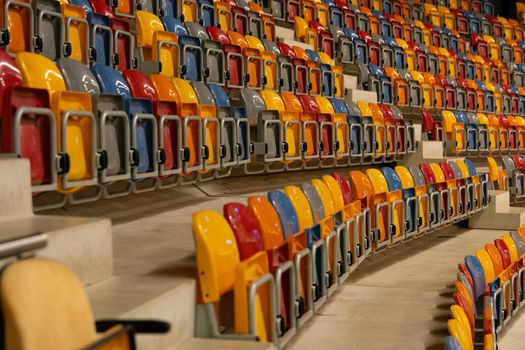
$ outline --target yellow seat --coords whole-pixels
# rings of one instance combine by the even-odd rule
[[[454,304],[450,308],[451,313],[455,320],[457,320],[462,328],[464,329],[466,334],[468,335],[465,340],[467,340],[468,345],[468,349],[473,349],[473,340],[472,335],[473,333],[467,316],[463,309],[459,306]]]
[[[43,89],[49,91],[51,108],[55,116],[56,136],[57,147],[58,151],[68,155],[70,162],[70,168],[68,173],[62,175],[59,190],[66,193],[78,191],[81,186],[88,186],[97,184],[97,171],[95,163],[96,147],[96,122],[91,110],[92,106],[91,96],[86,93],[67,91],[65,82],[57,66],[50,60],[42,55],[26,52],[22,52],[16,55],[16,62],[21,72],[24,82],[27,87]],[[66,130],[62,130],[65,121]]]
[[[269,274],[267,256],[265,252],[261,251],[241,262],[234,233],[225,218],[217,212],[209,211],[201,211],[193,214],[193,230],[196,248],[197,266],[199,273],[199,288],[198,303],[220,307],[224,295],[233,292],[234,298],[234,311],[227,314],[234,317],[233,325],[236,334],[257,336],[261,341],[272,341],[275,335],[272,317],[275,305],[271,302],[270,293],[274,293],[268,284],[273,277]],[[215,309],[212,307],[207,309],[216,319],[217,327],[231,326],[223,315],[215,315]],[[262,283],[252,299],[248,293],[249,286],[258,281]],[[253,307],[253,317],[251,322],[248,309]]]
[[[277,90],[278,86],[278,68],[275,53],[267,52],[263,44],[259,39],[255,37],[250,35],[246,35],[245,38],[250,48],[258,50],[260,54],[262,60],[263,72],[263,78],[262,85],[264,89],[269,90]]]
[[[519,261],[523,259],[519,255],[518,250],[515,242],[509,233],[505,233],[502,237],[503,240],[506,244],[509,250],[510,255],[511,259],[511,262],[514,266],[514,264]]]
[[[176,34],[165,31],[163,24],[159,17],[149,12],[141,11],[136,11],[136,45],[142,52],[145,61],[159,62],[161,66],[160,73],[161,74],[171,78],[179,76],[179,55],[178,38]]]
[[[86,19],[86,14],[84,8],[65,3],[61,5],[61,11],[67,25],[66,26],[65,30],[69,38],[69,42],[71,46],[71,54],[69,58],[79,61],[85,64],[89,64],[88,47],[88,43],[87,41],[89,28]]]
[[[457,339],[461,345],[462,349],[469,350],[473,350],[473,346],[471,346],[471,341],[468,340],[471,339],[471,335],[468,332],[459,321],[455,319],[452,319],[447,322],[447,326],[449,333]]]
[[[298,113],[291,111],[286,108],[282,98],[275,91],[263,90],[260,94],[265,104],[266,110],[275,110],[279,112],[279,115],[282,126],[284,141],[287,145],[288,151],[285,155],[285,161],[293,161],[301,159],[301,126]]]
[[[245,37],[241,34],[237,32],[230,30],[227,34],[230,40],[231,44],[239,46],[241,48],[244,59],[246,76],[245,77],[246,83],[246,87],[253,89],[261,89],[263,81],[263,64],[260,50],[257,48],[253,48],[249,46],[248,42]]]
[[[321,113],[330,116],[330,124],[320,130],[321,133],[328,133],[334,148],[332,151],[336,159],[347,159],[349,152],[349,127],[347,121],[346,115],[341,113],[336,113],[331,102],[326,97],[318,96],[313,97],[319,107]]]
[[[391,191],[389,190],[387,181],[383,173],[377,169],[367,169],[366,173],[372,185],[375,196],[375,201],[377,204],[384,203],[388,203],[387,222],[392,234],[393,242],[404,238],[405,232],[405,204],[403,200],[402,190],[397,190]],[[385,233],[386,239],[389,239],[388,234]]]
[[[475,255],[479,261],[482,267],[484,273],[485,281],[487,285],[495,280],[497,276],[496,275],[492,261],[491,257],[490,256],[485,249],[480,249],[476,250]]]
[[[442,110],[442,125],[444,130],[446,134],[447,139],[450,143],[449,147],[453,154],[463,154],[466,150],[466,131],[464,123],[457,122],[456,117],[453,112],[446,110]]]
[[[7,51],[13,54],[26,51],[27,52],[32,51],[34,31],[32,26],[30,25],[33,21],[33,13],[30,1],[24,1],[10,2],[6,12],[6,0],[0,2],[0,28],[6,28],[9,32],[9,43],[6,47]]]
[[[7,349],[45,350],[93,348],[100,349],[128,350],[134,348],[133,330],[117,323],[98,336],[95,325],[95,321],[89,300],[81,282],[75,274],[67,267],[60,263],[39,258],[33,258],[16,261],[3,268],[0,284],[0,290],[2,297],[3,346]]]
[[[217,22],[220,27],[220,29],[226,33],[232,29],[232,25],[233,17],[231,11],[231,6],[225,2],[219,1],[214,1],[215,11],[217,19]]]
[[[311,28],[306,20],[296,15],[294,22],[295,34],[296,38],[300,41],[312,46],[314,51],[318,51],[318,36],[316,30],[313,28]]]
[[[218,152],[219,144],[219,125],[216,112],[216,107],[213,105],[206,105],[200,104],[195,91],[188,81],[178,78],[173,78],[172,81],[175,92],[179,99],[177,106],[179,115],[184,117],[195,116],[199,116],[201,119],[202,131],[201,129],[203,146],[207,149],[207,157],[203,155],[204,165],[208,164],[212,168],[218,167],[219,161],[219,156]],[[193,133],[191,137],[195,136],[195,130],[191,127],[186,131],[187,137],[190,137],[189,133]],[[192,141],[195,145],[195,140]]]

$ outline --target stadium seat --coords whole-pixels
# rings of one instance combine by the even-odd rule
[[[325,139],[329,139],[327,141],[331,142],[333,153],[333,158],[337,164],[347,164],[349,153],[349,128],[346,114],[338,113],[335,110],[332,103],[327,98],[320,96],[314,96],[315,101],[318,106],[321,113],[329,117],[329,122],[321,122],[320,129],[322,134],[323,144]],[[323,161],[321,166],[331,166],[334,164],[332,160],[328,160],[328,162]],[[324,136],[328,133],[328,137]]]
[[[59,182],[59,190],[65,192],[75,192],[84,186],[97,185],[96,151],[97,147],[96,123],[95,118],[91,111],[92,103],[89,94],[68,91],[60,71],[54,62],[43,56],[27,52],[23,52],[16,55],[16,64],[20,70],[25,87],[48,90],[50,105],[55,117],[57,150],[60,154],[58,174],[62,176]]]
[[[265,47],[261,40],[254,36],[246,35],[245,38],[250,48],[258,50],[260,54],[262,61],[262,89],[276,91],[278,88],[279,81],[278,74],[278,70],[277,57],[275,53],[266,51]]]
[[[221,154],[225,155],[221,159],[221,164],[220,169],[231,169],[232,166],[243,164],[249,162],[249,143],[248,145],[249,126],[248,121],[245,115],[245,110],[241,108],[235,108],[231,106],[230,101],[223,87],[216,84],[207,83],[207,85],[213,95],[218,117],[221,125],[220,133],[221,137]]]
[[[312,255],[313,277],[314,313],[326,300],[329,286],[333,285],[334,279],[330,280],[331,272],[329,265],[326,242],[322,237],[321,226],[319,223],[315,224],[313,210],[306,196],[299,186],[287,186],[284,191],[296,212],[300,232],[306,232],[308,244]],[[316,209],[320,209],[318,206]]]
[[[345,228],[341,222],[341,218],[333,218],[333,200],[328,188],[324,186],[319,179],[316,186],[309,182],[304,182],[299,185],[309,203],[311,209],[314,225],[320,225],[321,233],[321,237],[325,242],[327,260],[328,276],[327,285],[327,296],[329,296],[337,289],[339,273],[343,271],[343,262],[340,253],[340,236],[345,233]],[[334,223],[339,226],[334,227]]]
[[[95,64],[92,69],[100,87],[101,93],[124,96],[125,110],[130,121],[130,133],[131,131],[130,143],[132,154],[131,174],[134,181],[132,191],[137,192],[149,191],[154,190],[157,186],[159,156],[158,151],[158,126],[157,121],[153,113],[153,105],[151,100],[137,97],[138,93],[143,93],[131,90],[123,75],[111,67],[99,64]],[[150,181],[144,181],[144,179],[150,179]]]
[[[349,176],[350,187],[354,198],[361,201],[362,208],[368,208],[370,212],[371,228],[371,232],[367,234],[367,241],[365,247],[365,254],[369,255],[368,251],[372,250],[372,241],[374,249],[378,249],[383,247],[390,242],[391,229],[389,225],[390,207],[388,202],[386,202],[386,198],[382,198],[381,195],[375,196],[374,189],[369,177],[363,173],[358,171],[350,171]]]
[[[383,172],[377,169],[367,169],[366,173],[372,185],[374,192],[376,198],[380,197],[389,204],[388,222],[390,229],[390,233],[388,239],[394,244],[406,239],[407,222],[406,224],[406,208],[401,188],[397,189],[390,189],[387,179]]]
[[[386,129],[384,124],[384,120],[381,119],[382,115],[376,113],[375,118],[369,103],[360,101],[358,104],[362,120],[364,117],[372,122],[367,123],[363,120],[363,138],[366,145],[371,148],[372,154],[371,161],[377,163],[381,162],[386,153]],[[365,157],[367,154],[363,153],[363,161],[365,162]]]
[[[440,226],[444,224],[448,224],[450,222],[451,210],[451,198],[450,193],[446,187],[445,178],[439,166],[434,166],[436,174],[430,164],[421,163],[419,167],[425,179],[431,203],[434,204],[435,208],[439,208],[437,211],[439,215],[437,224]]]
[[[103,193],[106,198],[128,194],[132,188],[128,185],[121,190],[115,191],[110,188],[112,184],[123,180],[127,182],[131,177],[130,159],[128,155],[131,148],[130,141],[130,124],[125,109],[123,97],[119,95],[101,93],[97,79],[87,66],[76,60],[68,58],[61,58],[57,62],[68,90],[90,94],[92,99],[98,127],[98,139],[97,150],[100,158],[97,163],[99,183],[103,186]]]
[[[66,48],[64,44],[65,22],[61,12],[60,3],[48,0],[33,0],[32,3],[35,16],[35,32],[34,45],[35,51],[54,61],[64,56],[65,53],[69,53],[70,47]]]
[[[397,167],[394,169],[387,167],[383,167],[381,170],[387,181],[390,191],[396,191],[401,190],[405,206],[405,237],[409,238],[428,228],[427,215],[428,198],[426,194],[426,188],[424,194],[416,195],[416,189],[414,185],[412,177],[407,169],[403,167]]]
[[[240,107],[246,110],[246,117],[250,125],[250,145],[251,163],[245,164],[245,171],[252,173],[260,173],[269,170],[268,166],[270,163],[283,161],[283,155],[286,151],[287,147],[283,142],[282,129],[280,120],[279,111],[266,109],[265,103],[262,97],[257,91],[247,88],[243,88],[239,90],[233,90],[230,96],[230,102],[233,107]]]
[[[112,66],[114,62],[113,47],[111,44],[112,38],[114,34],[110,26],[110,18],[104,15],[92,11],[87,13],[87,19],[89,24],[90,36],[89,55],[91,64],[97,63]]]
[[[296,169],[301,169],[303,164],[301,151],[302,141],[302,134],[300,118],[301,117],[299,113],[291,111],[285,107],[285,104],[277,92],[267,90],[263,90],[260,95],[265,104],[265,109],[268,110],[278,111],[282,130],[283,145],[287,148],[285,153],[283,151],[283,163],[270,165],[272,170],[277,168],[277,170],[285,168],[293,170]]]
[[[138,59],[141,70],[164,75],[170,78],[178,77],[180,73],[179,66],[179,49],[177,34],[166,31],[160,18],[151,13],[143,11],[137,11],[135,15],[136,17],[136,45],[138,49],[139,55]]]
[[[297,329],[313,315],[313,301],[311,292],[312,270],[312,266],[311,255],[307,245],[306,233],[298,231],[297,217],[293,208],[286,196],[282,191],[270,191],[268,194],[268,199],[258,196],[253,196],[248,198],[248,206],[260,225],[263,243],[267,252],[275,250],[277,253],[284,244],[288,249],[288,260],[293,262],[295,274],[295,281],[294,282],[295,290],[293,291],[295,308],[294,314],[297,319],[294,323],[290,320],[291,327],[295,322]]]
[[[446,188],[448,191],[448,208],[447,219],[450,223],[450,221],[456,222],[461,219],[460,214],[463,210],[461,201],[459,195],[460,195],[454,171],[449,167],[448,163],[444,162],[439,164],[433,162],[428,164],[433,173],[440,188]]]
[[[510,192],[511,201],[520,202],[525,198],[525,176],[522,169],[517,169],[515,164],[512,158],[508,156],[502,156],[501,158],[504,166],[508,181],[508,188]]]
[[[66,3],[61,5],[61,13],[64,18],[65,24],[64,30],[65,30],[64,56],[68,57],[74,60],[80,61],[84,64],[89,64],[89,26],[87,22],[86,10],[84,8]]]
[[[269,268],[270,272],[274,275],[277,309],[278,335],[288,340],[295,331],[295,299],[294,295],[295,285],[295,272],[293,264],[289,260],[289,253],[288,244],[281,239],[281,244],[277,246],[272,246],[267,248],[262,237],[262,230],[258,220],[254,213],[245,205],[240,203],[229,203],[223,206],[224,217],[231,227],[235,236],[239,253],[240,260],[245,261],[260,252],[265,252],[268,258]]]
[[[48,92],[43,89],[36,89],[24,87],[24,79],[13,58],[5,50],[0,50],[0,80],[1,116],[0,120],[1,136],[0,149],[2,153],[13,153],[17,156],[29,159],[32,190],[36,193],[57,189],[57,169],[55,163],[57,152],[55,118],[51,108],[51,102]]]
[[[476,211],[487,207],[489,203],[488,182],[487,174],[478,174],[476,169],[471,159],[466,158],[465,160],[457,160],[457,162],[464,173],[464,168],[466,167],[474,185],[476,196],[475,207]]]
[[[267,255],[262,251],[241,262],[234,234],[226,219],[217,212],[209,211],[201,211],[193,214],[193,230],[196,248],[197,266],[199,273],[199,283],[198,308],[203,308],[206,315],[215,321],[210,323],[209,329],[203,330],[208,337],[221,338],[220,328],[225,327],[233,328],[236,334],[246,336],[254,340],[277,343],[277,337],[275,317],[276,309],[276,301],[273,277],[270,273]],[[233,325],[216,313],[214,306],[223,303],[223,296],[231,291],[234,295],[233,312]],[[254,293],[248,293],[248,288],[255,288]]]
[[[185,81],[175,78],[174,83],[175,88],[179,91],[179,96],[188,96],[188,101],[184,103],[194,103],[196,100],[190,101],[193,91],[196,97],[203,128],[202,132],[204,145],[204,171],[201,175],[201,181],[203,178],[210,179],[217,176],[216,169],[220,169],[221,159],[228,155],[226,147],[222,142],[221,135],[222,128],[221,128],[214,97],[207,85],[199,81],[192,81],[190,85]],[[209,174],[205,176],[205,172]]]
[[[409,168],[410,173],[417,189],[417,187],[421,186],[420,193],[423,193],[423,186],[427,195],[427,199],[428,225],[429,229],[433,229],[440,226],[441,220],[441,207],[442,203],[440,199],[440,192],[435,190],[427,183],[427,179],[433,184],[433,175],[430,170],[425,164],[420,164],[427,168],[426,177],[418,165],[411,165]],[[418,192],[416,189],[416,194]]]
[[[263,63],[260,51],[258,49],[250,47],[248,42],[244,36],[237,32],[231,30],[227,32],[231,44],[240,47],[242,56],[243,56],[244,60],[245,73],[244,78],[245,87],[258,90],[262,89],[263,81]]]
[[[33,50],[33,46],[34,28],[32,24],[34,14],[31,1],[4,1],[1,6],[0,15],[1,44],[7,53],[13,55],[19,52],[29,52]]]
[[[16,348],[22,346],[26,349],[55,349],[59,345],[66,348],[108,348],[130,350],[135,348],[135,334],[160,334],[169,332],[170,326],[167,322],[148,320],[95,320],[88,296],[78,276],[64,264],[43,258],[28,258],[13,261],[3,268],[0,283],[0,289],[2,293],[2,316],[4,331],[3,346],[7,348]]]
[[[114,34],[113,42],[114,48],[114,55],[113,64],[118,71],[123,71],[127,69],[133,69],[137,68],[138,62],[134,52],[135,46],[135,36],[131,33],[129,21],[113,18],[111,22],[111,28]]]

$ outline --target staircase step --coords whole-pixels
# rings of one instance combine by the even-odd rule
[[[347,96],[346,94],[345,99],[347,103],[351,102],[355,103],[360,102],[372,103],[376,103],[378,102],[377,97],[377,93],[375,92],[357,89],[348,89],[347,92]]]
[[[269,350],[274,349],[274,346],[270,343],[255,342],[251,341],[229,340],[210,339],[196,338],[192,338],[180,346],[179,346],[172,350],[208,350],[212,349],[217,350]]]
[[[477,213],[469,218],[469,227],[471,228],[488,229],[513,230],[517,227],[519,227],[525,223],[525,208],[513,207],[509,207],[509,193],[506,191],[499,191],[489,190],[490,200],[489,207],[483,211]]]

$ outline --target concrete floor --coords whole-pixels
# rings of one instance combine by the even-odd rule
[[[286,348],[291,350],[300,349],[442,349],[442,342],[447,333],[446,326],[452,301],[453,283],[456,277],[457,263],[486,243],[500,236],[504,231],[471,229],[454,226],[407,243],[370,258],[348,280]],[[191,232],[191,215],[195,210],[208,209],[222,211],[222,205],[234,201],[244,202],[247,196],[291,184],[295,184],[329,171],[297,174],[253,177],[248,181],[229,179],[146,194],[134,195],[124,199],[99,202],[95,205],[75,206],[62,210],[62,214],[102,216],[110,217],[113,221],[115,276],[130,278],[130,274],[134,275],[133,281],[148,281],[132,300],[121,300],[122,281],[108,282],[99,287],[93,285],[91,296],[94,302],[95,314],[104,316],[117,313],[127,314],[131,308],[148,301],[141,298],[161,295],[195,277],[194,247]],[[520,332],[525,321],[524,316],[515,320],[502,339],[500,350],[523,348],[515,344],[525,344],[525,335]],[[190,314],[179,326],[173,341],[177,343],[190,332],[191,318]],[[178,304],[183,304],[181,294],[173,294]],[[167,306],[165,300],[155,307],[156,313],[161,305]],[[128,285],[126,291],[139,287]],[[109,284],[112,294],[105,290]],[[118,284],[120,288],[113,288],[112,284]]]

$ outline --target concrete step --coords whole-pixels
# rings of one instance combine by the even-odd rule
[[[443,146],[441,142],[437,141],[430,141],[420,140],[416,152],[409,156],[404,158],[400,163],[404,165],[418,164],[423,162],[426,163],[433,161],[443,161]]]
[[[291,39],[283,39],[282,41],[286,44],[292,47],[295,46],[301,47],[302,48],[306,50],[306,49],[313,50],[313,48],[311,45],[298,41],[293,38]]]
[[[357,87],[358,81],[358,80],[357,76],[352,75],[344,74],[343,79],[344,77],[344,87],[349,90],[357,90],[358,86]]]
[[[208,350],[212,349],[217,350],[270,350],[275,348],[271,343],[253,342],[249,341],[229,340],[208,339],[198,338],[192,338],[183,344],[171,350]]]
[[[37,256],[45,257],[59,261],[70,267],[77,275],[84,285],[88,285],[105,279],[113,275],[113,254],[111,230],[111,222],[107,219],[92,218],[71,216],[67,217],[51,215],[34,215],[32,208],[29,162],[25,159],[9,159],[1,158],[0,163],[0,173],[2,177],[0,184],[0,232],[8,233],[13,237],[20,237],[33,233],[45,233],[48,238],[47,247],[37,252]]]
[[[510,206],[509,195],[508,191],[500,191],[490,190],[489,193],[491,199],[488,208],[475,214],[469,218],[469,227],[471,228],[488,229],[513,230],[525,223],[525,208],[513,207]]]
[[[143,275],[121,275],[112,277],[87,288],[87,292],[93,307],[93,311],[96,319],[114,318],[129,319],[153,319],[166,321],[171,324],[171,329],[167,334],[157,335],[138,335],[137,340],[137,348],[147,350],[157,350],[174,348],[194,336],[195,298],[196,284],[195,279],[182,277],[164,270]]]
[[[275,26],[275,34],[278,39],[285,40],[294,40],[295,34],[294,30],[292,29],[280,26]]]
[[[360,102],[375,103],[379,102],[378,101],[376,92],[369,91],[357,89],[349,89],[347,90],[347,94],[345,97],[345,101],[348,103],[352,102],[355,103]]]

